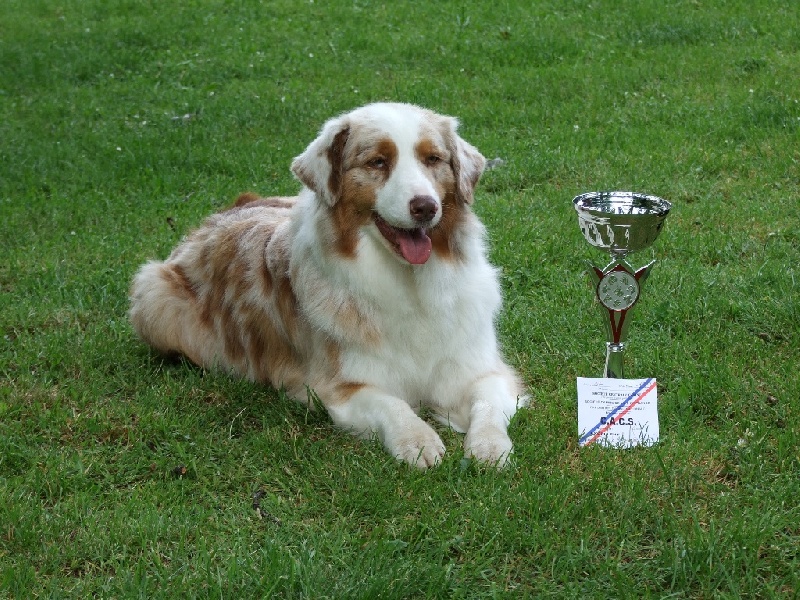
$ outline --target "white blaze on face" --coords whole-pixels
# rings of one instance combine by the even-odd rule
[[[426,196],[434,199],[437,204],[436,214],[426,227],[431,227],[437,224],[442,214],[442,200],[436,190],[427,167],[421,162],[417,152],[417,146],[420,141],[423,127],[422,116],[416,111],[407,110],[400,115],[393,111],[381,116],[381,127],[397,148],[396,162],[385,184],[377,190],[375,208],[380,217],[393,227],[404,229],[415,229],[421,226],[413,218],[410,211],[410,203],[413,198],[419,196]]]

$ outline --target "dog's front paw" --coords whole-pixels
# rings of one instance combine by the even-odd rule
[[[464,443],[465,455],[470,458],[501,468],[507,464],[513,449],[512,443],[506,431],[493,426],[489,426],[476,429],[470,429],[466,435]]]
[[[440,463],[445,453],[445,447],[439,436],[429,425],[421,421],[418,425],[395,434],[387,438],[385,444],[389,452],[399,459],[422,470]]]

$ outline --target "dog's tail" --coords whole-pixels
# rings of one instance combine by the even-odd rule
[[[209,337],[197,328],[198,310],[196,293],[182,268],[178,264],[152,261],[143,265],[133,280],[130,291],[130,302],[129,317],[135,331],[146,342],[163,354],[182,354],[199,365],[203,365],[206,354],[214,349],[208,347]],[[207,338],[202,340],[197,337]]]

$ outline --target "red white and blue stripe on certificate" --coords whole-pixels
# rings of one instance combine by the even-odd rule
[[[657,383],[654,378],[644,380],[643,384],[617,406],[596,425],[590,430],[582,435],[579,439],[579,446],[587,446],[593,443],[609,430],[613,424],[623,417],[656,388]]]

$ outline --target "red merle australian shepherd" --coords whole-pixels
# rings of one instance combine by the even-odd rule
[[[297,197],[261,197],[244,193],[233,208],[210,217],[200,228],[189,234],[164,262],[147,262],[132,283],[130,318],[139,336],[162,353],[180,353],[204,368],[219,369],[280,388],[299,401],[309,402],[308,388],[314,391],[338,426],[362,436],[376,435],[394,457],[423,468],[438,463],[446,451],[438,433],[417,414],[423,406],[439,421],[465,434],[464,454],[501,467],[513,451],[506,427],[524,398],[518,378],[500,355],[493,321],[502,303],[496,270],[487,261],[483,226],[471,210],[474,190],[485,164],[484,156],[457,135],[457,120],[409,104],[371,104],[326,122],[319,135],[293,163],[291,169],[304,186]]]

